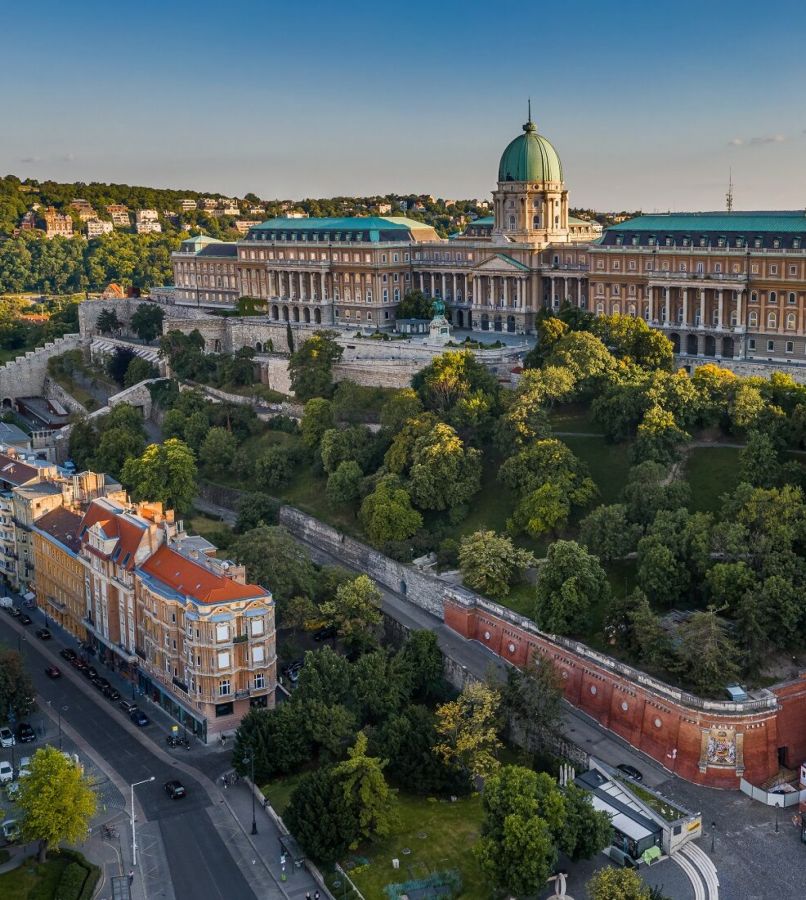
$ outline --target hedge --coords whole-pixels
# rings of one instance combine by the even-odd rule
[[[79,852],[71,849],[62,849],[52,855],[69,861],[62,874],[54,896],[54,900],[90,900],[93,896],[102,871],[98,866],[91,863]]]

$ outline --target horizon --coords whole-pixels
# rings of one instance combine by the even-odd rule
[[[679,0],[674,21],[634,0],[626,0],[618,17],[584,0],[571,0],[565,9],[572,40],[546,40],[541,14],[507,1],[495,7],[449,0],[434,11],[420,0],[411,0],[402,15],[359,1],[337,11],[320,0],[294,10],[246,3],[222,32],[220,15],[208,0],[201,0],[191,20],[182,9],[144,0],[134,12],[87,0],[76,10],[45,0],[39,10],[35,67],[29,46],[12,45],[6,59],[13,87],[0,101],[4,121],[13,123],[0,150],[0,169],[40,181],[120,183],[239,196],[252,192],[263,198],[309,199],[415,193],[460,199],[489,199],[502,149],[520,132],[531,96],[533,120],[561,154],[572,207],[608,210],[720,209],[732,170],[736,209],[801,209],[806,197],[806,123],[800,96],[806,70],[798,39],[806,26],[805,5],[784,0],[775,21],[753,21],[752,65],[735,48],[748,46],[743,12],[755,9],[748,0],[732,2],[729,21],[718,7]],[[9,34],[31,27],[24,9],[7,12]],[[497,27],[507,52],[487,49],[488,36]],[[251,40],[267,35],[267,50],[252,49]],[[656,52],[660,34],[665,52]]]

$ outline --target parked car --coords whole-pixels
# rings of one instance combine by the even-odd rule
[[[19,781],[10,781],[5,786],[5,790],[7,798],[10,802],[14,802],[19,794],[20,786]]]
[[[21,611],[15,606],[11,606],[13,607],[7,608],[7,611],[12,617],[19,618],[21,617]]]
[[[5,784],[13,781],[14,775],[13,769],[10,763],[6,761],[0,761],[0,783]]]
[[[84,660],[79,657],[75,657],[74,659],[70,660],[71,664],[79,671],[83,672],[88,668],[88,664]]]
[[[0,831],[5,842],[8,843],[13,843],[20,837],[20,827],[17,821],[12,819],[4,821],[0,827]]]
[[[130,717],[133,722],[139,727],[143,727],[148,725],[150,721],[146,715],[139,709],[135,709],[130,713]]]
[[[109,685],[109,686],[103,689],[102,692],[106,698],[113,702],[115,702],[119,700],[121,696],[118,690]]]
[[[85,665],[81,672],[90,680],[92,680],[97,677],[98,674],[96,669],[90,665]]]
[[[44,641],[52,639],[52,635],[50,631],[46,628],[37,629],[35,633],[37,637]]]
[[[120,701],[119,706],[126,712],[130,714],[139,708],[137,706],[134,702],[125,699]]]
[[[59,668],[55,666],[48,666],[45,670],[46,676],[52,679],[57,679],[61,677],[61,672]]]
[[[643,775],[638,769],[628,764],[618,764],[617,769],[630,778],[637,782],[643,782]]]
[[[27,626],[31,624],[32,620],[27,614],[21,613],[19,617],[19,620],[22,625]]]
[[[164,788],[165,791],[172,800],[182,798],[186,796],[186,790],[180,781],[176,780],[172,780],[165,783]]]
[[[21,758],[19,762],[18,773],[18,778],[24,777],[30,774],[31,757],[26,756]]]
[[[110,682],[104,677],[99,676],[93,679],[93,683],[97,688],[103,692],[106,688],[110,688],[111,686]]]
[[[333,625],[329,625],[317,630],[313,635],[314,641],[319,642],[335,637],[337,633],[336,627]]]
[[[77,655],[75,651],[70,648],[65,648],[60,650],[60,654],[66,661],[70,662],[76,659]]]
[[[21,722],[17,727],[17,732],[16,736],[18,741],[21,743],[28,743],[36,741],[36,733],[29,723]]]
[[[2,727],[0,730],[0,747],[5,748],[13,747],[16,743],[14,735],[10,728],[6,727]]]

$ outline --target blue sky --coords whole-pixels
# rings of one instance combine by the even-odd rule
[[[534,121],[560,152],[573,205],[610,209],[721,209],[732,165],[737,208],[803,208],[806,204],[806,2],[783,0],[767,7],[748,0],[678,0],[674,2],[562,0],[553,4],[440,0],[391,3],[347,2],[153,2],[126,4],[80,0],[74,4],[44,0],[3,9],[4,88],[0,93],[0,172],[45,179],[114,181],[286,198],[426,191],[442,197],[490,196],[502,148],[519,132],[531,96]]]

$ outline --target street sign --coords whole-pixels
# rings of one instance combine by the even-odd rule
[[[171,727],[171,731],[175,734],[178,732],[179,728],[179,726],[177,725],[172,725]]]

